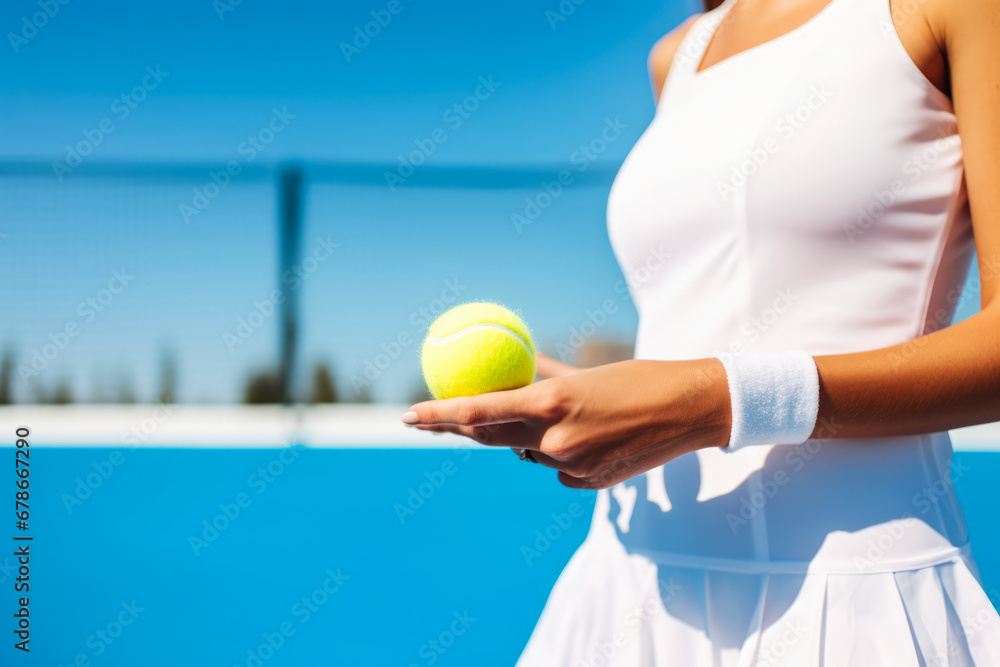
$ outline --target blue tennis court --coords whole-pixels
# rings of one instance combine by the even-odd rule
[[[510,0],[462,3],[401,0],[174,0],[162,3],[7,0],[0,4],[0,120],[0,542],[0,667],[512,667],[530,637],[554,583],[587,534],[598,493],[563,487],[552,470],[467,441],[402,426],[401,414],[436,391],[424,381],[422,348],[434,321],[458,304],[487,302],[516,310],[525,382],[548,368],[596,368],[625,360],[708,361],[720,354],[793,352],[812,378],[771,389],[820,388],[812,357],[903,345],[892,359],[902,432],[945,403],[961,416],[923,431],[996,418],[987,319],[1000,262],[961,218],[967,198],[979,218],[998,208],[981,201],[986,174],[960,188],[959,172],[1000,152],[960,153],[961,146],[983,146],[981,122],[952,121],[946,108],[902,109],[947,101],[882,20],[867,26],[845,13],[850,39],[822,39],[805,30],[800,54],[766,41],[699,70],[713,36],[691,34],[666,61],[663,38],[716,0]],[[753,502],[754,448],[699,478],[676,466],[687,487],[645,484],[645,501],[614,517],[620,537],[675,536],[708,570],[746,557],[747,571],[716,589],[723,603],[709,602],[707,577],[663,611],[619,665],[673,664],[675,646],[708,656],[680,666],[766,663],[764,615],[780,608],[752,590],[762,564],[813,571],[819,546],[830,535],[861,543],[904,508],[940,515],[941,522],[905,546],[921,549],[913,580],[925,573],[924,546],[960,525],[947,487],[910,500],[920,472],[947,476],[946,447],[936,441],[903,465],[840,465],[801,476],[783,508],[732,539],[716,499]],[[890,623],[879,593],[840,605],[841,626],[881,634],[880,651],[949,649],[964,643],[961,614],[990,609],[965,569],[961,587],[913,585]],[[956,431],[951,480],[965,513],[984,590],[1000,610],[1000,422]],[[530,666],[606,667],[599,623],[587,637],[567,623]],[[583,417],[618,399],[645,399],[672,372],[594,383]],[[637,551],[618,550],[614,566],[577,568],[573,590],[627,578]],[[573,431],[579,446],[619,416],[659,417],[660,403],[613,412]],[[971,353],[953,358],[960,344],[925,347],[924,334],[964,322]],[[470,355],[441,363],[453,378],[507,373]],[[567,473],[606,455],[655,454],[618,445],[562,460]],[[855,8],[918,17],[925,3],[873,0]],[[810,541],[813,507],[853,516]],[[604,594],[600,622],[616,623],[637,599]],[[851,489],[879,490],[883,471],[893,512],[864,524],[880,505]],[[509,328],[479,315],[431,338],[440,342],[479,326]],[[690,77],[674,103],[660,104],[668,70]],[[851,653],[850,642],[824,625],[810,639]],[[774,556],[766,530],[784,528],[791,557]],[[677,419],[694,438],[728,405],[721,401],[713,417]],[[827,588],[811,587],[810,595],[825,625]],[[850,664],[832,659],[801,660],[795,652],[781,665]],[[879,398],[856,402],[889,410],[888,393],[873,383]],[[770,53],[775,60],[740,72],[732,66]],[[584,607],[570,594],[549,618]],[[665,524],[643,523],[640,513],[658,506]],[[662,571],[649,568],[638,578],[652,591]],[[878,414],[866,425],[881,434],[893,415]],[[885,73],[858,45],[890,58]],[[533,431],[546,417],[501,425]],[[962,540],[933,548],[935,563]],[[706,389],[701,377],[691,379],[689,399]],[[924,637],[912,629],[913,619],[929,619]],[[687,444],[671,434],[651,444]],[[628,431],[632,446],[651,430]],[[14,444],[23,426],[30,449]],[[683,90],[698,91],[688,112]]]
[[[595,494],[567,489],[557,484],[550,470],[525,465],[508,452],[458,446],[453,448],[371,448],[135,449],[38,447],[34,451],[34,534],[32,570],[33,665],[98,665],[102,666],[367,664],[374,665],[512,665],[525,643],[554,580],[586,533]],[[955,485],[968,517],[974,553],[995,606],[1000,600],[1000,540],[995,529],[1000,453],[957,451]],[[93,483],[117,450],[113,472],[92,489]],[[11,587],[1,584],[9,607]]]

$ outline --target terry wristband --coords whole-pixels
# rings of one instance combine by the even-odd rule
[[[804,351],[748,353],[736,358],[723,359],[720,355],[727,376],[732,408],[732,428],[728,446],[722,450],[732,452],[746,446],[765,444],[799,444],[808,439],[816,424],[819,404],[819,383],[818,372],[813,358]]]

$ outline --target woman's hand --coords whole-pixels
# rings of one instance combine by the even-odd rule
[[[559,470],[559,481],[570,487],[591,489],[606,488],[658,466],[678,456],[705,447],[727,445],[731,423],[729,395],[724,371],[719,360],[669,361],[630,360],[581,371],[546,357],[539,358],[539,374],[555,376],[520,389],[416,404],[403,417],[404,422],[422,430],[459,433],[486,445],[532,450],[537,462]]]

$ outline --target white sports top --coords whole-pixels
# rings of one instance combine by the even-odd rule
[[[640,314],[636,357],[650,359],[681,359],[799,348],[815,355],[854,352],[898,344],[949,323],[973,251],[956,122],[949,101],[921,75],[898,40],[886,0],[835,0],[801,28],[695,73],[714,28],[736,0],[728,1],[693,24],[675,57],[654,119],[626,160],[612,188],[608,210],[609,234]],[[1000,618],[978,580],[953,482],[968,470],[943,434],[892,438],[808,440],[803,445],[754,445],[731,453],[701,449],[599,493],[590,532],[555,584],[517,667],[854,667],[939,665],[1000,666]],[[908,364],[921,347],[907,347],[896,363]]]
[[[895,345],[951,323],[974,249],[963,181],[962,153],[951,103],[916,67],[899,41],[886,0],[835,0],[800,28],[696,72],[712,34],[735,0],[695,21],[674,57],[654,119],[628,156],[612,188],[608,206],[609,235],[640,315],[635,357],[647,359],[688,359],[760,351],[802,349],[814,355],[855,352]],[[610,520],[625,548],[661,562],[760,571],[878,572],[925,566],[955,557],[967,541],[963,517],[948,477],[952,450],[947,434],[879,439],[810,441],[800,446],[754,446],[732,454],[703,449],[600,494],[594,524]],[[920,349],[916,346],[897,360],[904,364]]]

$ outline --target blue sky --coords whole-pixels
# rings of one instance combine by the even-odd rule
[[[157,4],[71,0],[50,17],[38,18],[38,1],[10,0],[0,7],[0,123],[0,161],[34,161],[43,167],[30,177],[0,176],[0,195],[6,203],[0,225],[0,345],[13,346],[23,364],[69,324],[80,329],[38,376],[16,386],[21,398],[66,378],[80,400],[113,392],[121,378],[130,378],[141,401],[154,396],[160,355],[169,348],[179,359],[179,397],[188,401],[237,401],[246,374],[275,364],[277,318],[266,311],[277,282],[274,167],[286,161],[389,163],[421,146],[434,146],[426,165],[518,166],[543,169],[580,166],[580,150],[610,122],[622,128],[603,153],[584,160],[593,176],[587,186],[567,189],[531,226],[517,230],[510,218],[543,188],[539,182],[517,189],[388,188],[377,179],[367,185],[314,182],[307,189],[303,252],[334,244],[294,293],[303,303],[302,368],[321,360],[332,364],[343,394],[354,394],[349,380],[401,339],[411,339],[369,387],[378,400],[406,401],[419,385],[420,313],[448,290],[459,291],[458,300],[491,299],[521,310],[550,353],[610,297],[620,306],[599,335],[629,341],[635,330],[635,310],[616,288],[622,278],[608,245],[604,214],[610,178],[654,113],[645,62],[651,44],[695,9],[692,1],[492,0],[470,3],[423,0],[339,0],[335,3],[185,0]],[[95,178],[84,173],[94,164],[121,163],[201,163],[206,168],[161,178]],[[196,216],[182,213],[229,162],[241,170]],[[47,168],[86,138],[101,138],[78,172]],[[102,292],[122,269],[136,278],[117,294]],[[243,342],[230,344],[241,322],[255,316],[260,323]],[[369,42],[354,42],[358,30],[382,19]],[[87,299],[113,299],[90,319]],[[24,28],[25,18],[46,24],[34,31]]]
[[[4,133],[4,154],[54,156],[87,125],[106,115],[112,99],[141,82],[146,66],[160,66],[168,75],[100,151],[100,158],[226,158],[243,135],[260,127],[274,106],[286,106],[298,114],[293,127],[266,157],[275,161],[287,158],[369,160],[392,159],[417,136],[440,123],[441,111],[471,92],[480,76],[492,75],[502,88],[455,140],[444,146],[438,159],[465,162],[560,160],[575,143],[587,138],[588,122],[627,112],[648,119],[651,109],[644,59],[652,42],[688,14],[682,3],[638,0],[624,4],[587,0],[553,29],[545,12],[558,9],[558,0],[523,0],[462,3],[427,0],[398,0],[401,11],[348,63],[339,46],[390,4],[383,0],[257,2],[245,0],[220,20],[211,0],[148,4],[71,1],[15,54],[8,43],[2,50],[3,118],[26,131]],[[0,11],[3,32],[18,31],[22,18],[39,10],[35,1],[11,0]]]

